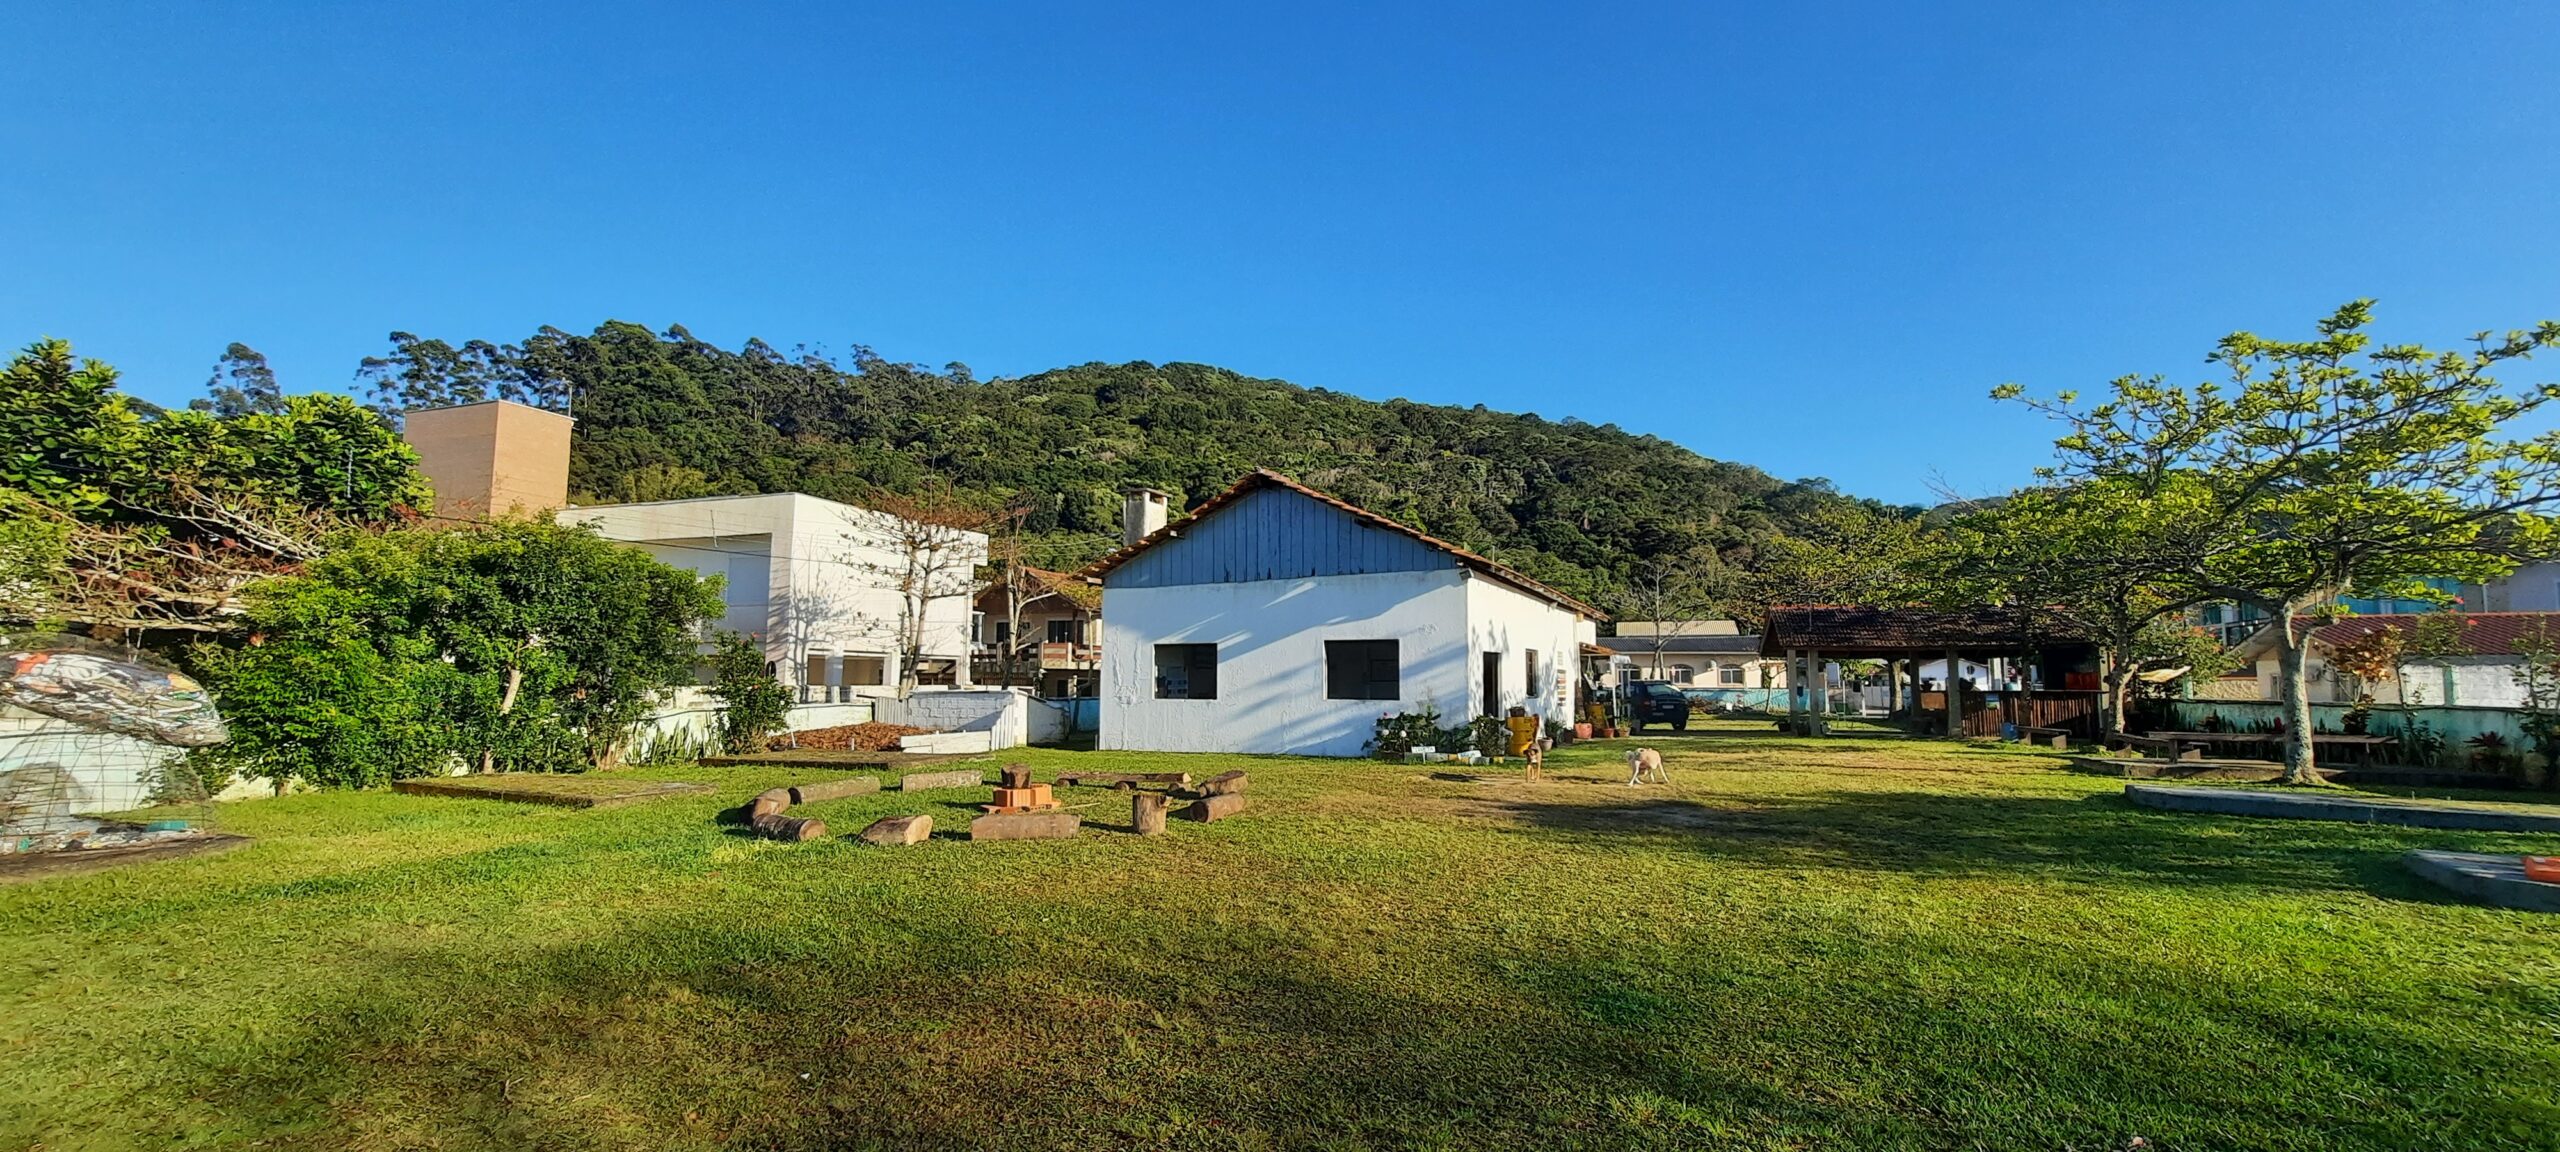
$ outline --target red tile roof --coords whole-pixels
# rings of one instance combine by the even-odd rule
[[[1453,556],[1461,565],[1594,620],[1609,619],[1601,610],[1495,561],[1371,511],[1306,486],[1286,476],[1267,469],[1255,469],[1226,490],[1204,502],[1183,521],[1170,523],[1140,540],[1104,556],[1076,575],[1098,583],[1104,575],[1150,548],[1177,535],[1179,530],[1233,503],[1256,489],[1279,487],[1339,509],[1364,523],[1403,534]]]
[[[2347,616],[2318,627],[2311,637],[2323,647],[2334,647],[2379,630],[2409,631],[2430,617],[2454,616],[2462,621],[2459,638],[2460,655],[2500,656],[2525,654],[2533,650],[2560,651],[2560,612],[2450,612]],[[2313,618],[2302,617],[2303,624],[2313,623]]]

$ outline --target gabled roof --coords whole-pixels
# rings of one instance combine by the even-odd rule
[[[2031,633],[2023,614],[2017,608],[1989,606],[1963,609],[1889,608],[1830,605],[1776,605],[1769,610],[1759,649],[1763,656],[1780,656],[1792,649],[1808,649],[1846,657],[1875,655],[1943,657],[1951,649],[1964,656],[2016,654],[2031,646],[2086,642],[2082,638],[2049,630]]]
[[[1337,509],[1370,526],[1400,533],[1451,556],[1461,565],[1541,599],[1598,621],[1609,618],[1599,609],[1488,558],[1302,484],[1282,474],[1258,468],[1221,493],[1202,503],[1187,519],[1168,524],[1134,543],[1104,556],[1078,573],[1079,577],[1096,582],[1145,551],[1178,536],[1184,530],[1258,490],[1267,488],[1289,491]]]
[[[2461,621],[2455,656],[2523,656],[2535,650],[2560,650],[2560,612],[2443,612],[2359,615],[2347,616],[2317,626],[2311,634],[2312,644],[2329,649],[2378,631],[2409,632],[2430,618],[2454,617]],[[2272,622],[2238,646],[2242,657],[2252,659],[2273,649],[2277,640]],[[2315,625],[2316,617],[2302,616],[2296,619],[2302,625]]]
[[[1033,601],[1052,596],[1065,600],[1076,607],[1088,611],[1097,610],[1100,605],[1099,589],[1076,575],[1023,565],[1023,570],[1028,578],[1026,582]],[[998,578],[981,588],[977,597],[982,598],[1002,591],[1004,583],[1000,573]]]

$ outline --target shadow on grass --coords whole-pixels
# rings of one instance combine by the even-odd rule
[[[1866,871],[1938,876],[2030,875],[2067,881],[2220,886],[2307,891],[2351,890],[2428,903],[2450,902],[2441,891],[2410,876],[2397,861],[2406,849],[2507,843],[2500,835],[2311,822],[2224,818],[2138,809],[2114,794],[2061,798],[1862,790],[1766,800],[1746,806],[1723,806],[1670,797],[1592,804],[1486,798],[1468,804],[1474,812],[1589,843],[1672,844],[1694,853],[1753,868]]]

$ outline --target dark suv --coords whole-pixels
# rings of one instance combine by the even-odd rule
[[[1690,717],[1690,700],[1675,685],[1666,681],[1635,681],[1628,686],[1627,699],[1631,724],[1634,731],[1641,732],[1648,723],[1667,723],[1674,731],[1685,731]]]

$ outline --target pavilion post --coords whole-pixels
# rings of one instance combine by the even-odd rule
[[[1787,735],[1793,735],[1803,729],[1800,713],[1805,705],[1800,696],[1805,689],[1805,678],[1797,675],[1797,662],[1806,652],[1800,648],[1788,648],[1787,653]]]
[[[1823,673],[1823,666],[1819,649],[1809,649],[1807,655],[1808,699],[1812,714],[1808,735],[1827,735],[1827,681]]]
[[[1909,721],[1916,732],[1920,723],[1924,687],[1923,674],[1924,662],[1916,656],[1907,662],[1908,686],[1908,708],[1904,718]]]
[[[1902,708],[1902,685],[1900,661],[1888,659],[1885,663],[1884,674],[1888,690],[1888,716],[1898,715]]]
[[[1945,706],[1947,725],[1947,736],[1951,739],[1964,740],[1964,731],[1960,655],[1951,648],[1946,655],[1946,689]]]

